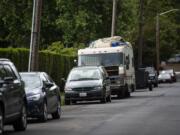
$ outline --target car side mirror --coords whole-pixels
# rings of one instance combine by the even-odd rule
[[[48,87],[48,88],[53,86],[53,83],[49,82],[45,82],[45,86]]]
[[[12,77],[5,77],[4,80],[5,83],[13,83],[14,82],[14,78]]]
[[[61,78],[61,82],[62,80],[65,84],[66,80],[65,78]]]

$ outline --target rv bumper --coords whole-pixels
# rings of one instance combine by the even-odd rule
[[[124,86],[116,85],[111,85],[110,87],[111,91],[111,95],[117,95],[121,93],[121,92],[124,88]]]

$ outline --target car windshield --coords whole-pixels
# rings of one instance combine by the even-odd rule
[[[71,71],[69,77],[68,76],[68,81],[77,81],[92,80],[99,80],[101,77],[98,69],[94,69],[84,68],[85,69],[81,68],[83,69],[75,69]]]
[[[169,74],[174,75],[173,70],[164,70],[159,73],[161,74]]]
[[[118,66],[122,64],[123,64],[123,53],[102,53],[104,54],[99,54],[87,55],[83,55],[79,56],[79,65],[82,66],[96,66],[100,65],[105,66]]]
[[[163,77],[167,77],[171,75],[168,73],[162,73],[158,76]]]
[[[28,89],[32,89],[30,90],[38,88],[41,86],[41,82],[40,77],[36,74],[21,74],[21,76],[23,80],[25,83],[25,88]]]
[[[149,67],[148,67],[144,70],[151,74],[154,74],[155,73],[153,68]]]

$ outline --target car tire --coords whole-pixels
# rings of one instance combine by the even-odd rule
[[[118,99],[122,99],[125,98],[125,92],[124,88],[120,90],[117,96]]]
[[[150,83],[148,87],[150,92],[151,90],[152,92],[153,88],[152,83],[151,85]]]
[[[154,87],[158,87],[158,83],[156,83],[155,82]]]
[[[46,103],[43,103],[43,107],[42,114],[40,117],[40,121],[42,122],[46,122],[48,118],[47,105]]]
[[[105,95],[101,100],[101,103],[106,103],[107,102],[106,97]]]
[[[25,105],[24,104],[21,110],[22,112],[21,111],[21,116],[17,119],[13,125],[13,126],[16,132],[17,131],[22,131],[26,130],[27,126],[27,109]]]
[[[61,105],[59,100],[58,103],[56,111],[53,113],[52,114],[52,118],[55,119],[60,119],[61,115]]]
[[[126,86],[125,89],[125,97],[130,97],[130,94],[128,86]]]
[[[131,96],[129,91],[126,91],[126,97],[130,97]]]
[[[0,106],[0,135],[2,135],[4,130],[4,123],[3,120],[4,119],[3,115],[4,117],[2,109]]]
[[[106,100],[107,102],[111,102],[111,95],[109,95]]]
[[[131,88],[132,92],[135,92],[135,87],[132,83]]]

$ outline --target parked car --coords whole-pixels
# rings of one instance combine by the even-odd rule
[[[155,67],[146,67],[145,70],[146,72],[147,70],[149,79],[154,86],[154,87],[158,87],[158,76],[157,71],[153,68]]]
[[[173,57],[169,58],[167,62],[170,63],[180,63],[180,54],[175,54]]]
[[[107,73],[103,67],[91,66],[87,66],[83,67],[79,67],[73,68],[69,74],[67,81],[65,85],[65,104],[69,105],[72,101],[72,103],[76,103],[76,101],[91,100],[100,100],[102,103],[111,102],[111,95],[110,84],[110,80]]]
[[[172,83],[172,79],[171,74],[164,71],[161,71],[158,77],[159,84],[160,83],[166,83],[167,82]]]
[[[144,69],[146,68],[141,68],[137,69],[135,73],[136,77],[136,88],[139,89],[149,88],[150,91],[154,90],[153,89],[153,85],[152,87],[153,83],[152,80],[149,79],[149,73]]]
[[[168,70],[164,70],[164,72],[169,73],[171,76],[172,81],[175,82],[176,82],[176,75],[173,69],[166,69]]]
[[[42,121],[47,121],[48,115],[49,114],[51,114],[54,119],[59,119],[61,115],[61,100],[59,88],[51,78],[46,73],[42,72],[24,72],[20,73],[20,74],[25,83],[25,90],[27,99],[28,109],[28,117],[37,118],[38,118]]]
[[[15,131],[22,131],[26,130],[27,124],[27,113],[26,108],[27,102],[24,88],[24,84],[16,68],[12,62],[10,60],[6,59],[0,59],[0,134],[2,134],[4,129],[4,125],[8,124],[9,125],[13,125]]]

